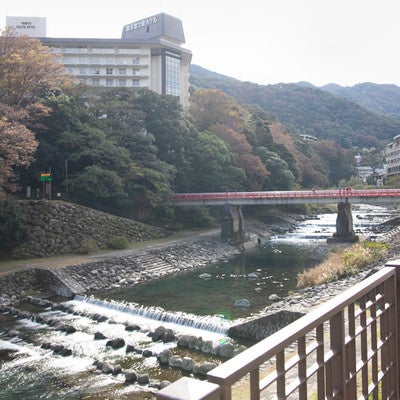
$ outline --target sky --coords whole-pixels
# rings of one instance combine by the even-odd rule
[[[192,51],[192,63],[218,73],[244,81],[263,84],[292,83],[306,81],[318,86],[334,83],[344,86],[350,86],[365,82],[400,85],[400,0],[394,0],[177,0],[114,0],[110,1],[90,0],[0,0],[0,29],[4,30],[6,16],[47,17],[47,37],[120,38],[123,26],[132,22],[163,12],[182,20],[186,43],[182,46]]]

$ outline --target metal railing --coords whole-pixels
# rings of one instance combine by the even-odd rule
[[[337,399],[346,400],[365,399],[378,400],[400,398],[399,383],[399,364],[398,353],[399,343],[397,314],[398,310],[397,299],[398,277],[400,270],[400,260],[388,264],[371,276],[292,323],[209,372],[207,384],[213,383],[218,389],[218,399],[229,400],[237,398],[254,400],[263,399]],[[179,399],[193,399],[197,397],[177,397],[170,398]],[[179,380],[175,385],[179,389]],[[212,399],[216,398],[214,390]]]

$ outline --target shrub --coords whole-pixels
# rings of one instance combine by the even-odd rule
[[[176,220],[180,223],[185,227],[198,228],[207,228],[213,226],[215,221],[213,219],[210,215],[208,208],[204,207],[183,207],[176,211]]]
[[[342,257],[343,262],[345,270],[350,274],[355,273],[360,270],[364,268],[374,261],[374,258],[372,253],[368,248],[361,244],[357,243],[344,251]]]
[[[83,241],[82,242],[79,251],[80,254],[89,254],[98,251],[98,247],[96,242],[92,239],[87,239]]]
[[[307,269],[301,273],[298,274],[297,279],[297,287],[301,288],[313,286],[337,280],[343,272],[343,265],[340,253],[332,252],[327,257],[323,262],[313,268]]]
[[[123,236],[114,236],[110,238],[108,242],[108,247],[111,249],[119,250],[121,249],[125,249],[129,247],[129,242],[127,238]]]
[[[367,267],[373,263],[382,259],[387,254],[389,247],[387,244],[376,242],[367,241],[355,244],[341,252],[336,251],[329,254],[325,260],[314,268],[308,269],[297,275],[297,287],[302,288],[335,281],[344,277],[357,274],[361,270]]]

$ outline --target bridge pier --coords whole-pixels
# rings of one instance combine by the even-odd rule
[[[225,204],[223,210],[221,222],[221,239],[233,242],[234,243],[243,243],[245,235],[244,226],[244,219],[241,207],[240,205]]]
[[[351,204],[347,198],[345,202],[339,202],[337,205],[338,212],[336,222],[336,231],[331,238],[328,238],[328,242],[354,242],[358,240],[357,234],[356,236],[353,227],[353,221],[351,209]]]

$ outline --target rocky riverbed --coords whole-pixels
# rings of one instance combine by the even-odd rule
[[[217,234],[209,236],[200,237],[127,251],[71,265],[54,268],[57,277],[69,284],[73,281],[86,293],[134,285],[144,280],[155,279],[165,275],[190,269],[199,269],[211,262],[230,258],[239,253],[237,248],[219,240]],[[80,314],[80,311],[70,306],[64,306],[60,309],[59,304],[50,302],[45,298],[51,294],[48,286],[43,286],[43,275],[37,272],[44,269],[39,266],[32,266],[25,269],[0,276],[0,310],[13,318],[34,320],[66,335],[74,335],[77,328],[53,318],[44,318],[39,314],[25,311],[24,305],[27,301],[37,303],[43,307],[56,311],[61,311],[67,315],[82,317],[92,319],[97,330],[93,333],[92,341],[102,342],[109,351],[117,353],[122,350],[127,354],[136,354],[144,359],[156,358],[159,364],[184,373],[203,376],[216,365],[213,361],[196,361],[196,357],[182,356],[167,348],[161,351],[150,350],[150,343],[140,346],[131,344],[121,332],[118,337],[108,337],[106,332],[96,327],[103,323],[116,324],[111,320],[104,320],[104,316],[93,313]],[[256,315],[234,322],[229,328],[229,337],[239,339],[244,338],[257,341],[273,333],[325,301],[339,294],[385,264],[385,259],[359,274],[333,283],[300,290],[285,298],[274,297],[274,303]],[[203,352],[222,361],[233,356],[244,349],[234,341],[223,341],[217,344],[192,335],[178,335],[162,325],[146,332],[150,342],[161,343],[173,343],[178,348],[197,353]],[[162,388],[168,381],[155,382],[149,375],[130,368],[124,368],[119,364],[93,358],[92,373],[113,376],[124,376],[125,384],[138,384],[150,391]],[[387,260],[399,258],[399,235],[398,220],[381,225],[378,233],[387,232],[379,239],[391,243],[392,247]],[[73,357],[73,349],[66,344],[44,341],[32,344],[46,351],[51,351],[58,357]],[[26,339],[20,332],[12,329],[2,334],[9,338]],[[141,326],[125,323],[125,329],[127,333],[144,330]],[[257,235],[253,235],[248,245],[255,246],[258,237],[262,232],[262,228],[257,226]]]
[[[124,251],[118,254],[100,257],[94,261],[87,259],[83,262],[53,269],[33,266],[16,272],[0,275],[0,304],[13,305],[28,295],[44,297],[53,295],[52,288],[57,287],[59,281],[71,290],[71,294],[89,294],[111,289],[133,286],[146,280],[159,278],[163,276],[188,270],[199,269],[211,263],[231,258],[240,253],[240,249],[219,239],[216,233],[208,236],[168,242],[159,245]],[[239,322],[229,333],[234,337],[245,337],[259,340],[286,325],[315,306],[332,297],[361,280],[372,271],[384,265],[385,259],[378,265],[374,265],[354,276],[335,282],[301,290],[283,299],[273,295],[269,298],[275,302],[257,315]],[[377,231],[386,233],[379,240],[388,242],[392,246],[387,261],[398,257],[400,246],[398,242],[399,230],[398,226],[400,219],[396,218],[381,225]],[[259,236],[271,233],[258,225],[249,237],[248,246],[254,246]],[[295,220],[289,216],[278,229],[290,229]],[[51,279],[45,278],[50,270],[53,274]]]

